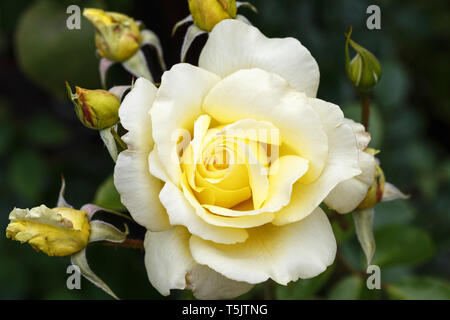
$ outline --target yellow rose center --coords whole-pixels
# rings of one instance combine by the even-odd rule
[[[208,115],[202,115],[196,121],[194,127],[194,137],[184,149],[181,158],[182,180],[188,185],[190,190],[200,204],[207,207],[211,205],[236,210],[248,210],[259,209],[264,205],[269,193],[269,175],[274,173],[275,168],[270,165],[278,158],[279,136],[279,130],[268,122],[259,122],[249,119],[245,119],[230,125],[221,125],[210,129],[211,119]],[[253,127],[256,122],[259,126]]]

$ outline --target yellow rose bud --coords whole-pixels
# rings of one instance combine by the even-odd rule
[[[225,19],[235,18],[237,13],[236,0],[188,0],[189,8],[195,24],[201,29],[210,32],[216,24]]]
[[[101,130],[112,126],[119,121],[118,112],[120,105],[120,101],[118,97],[109,91],[103,90],[89,90],[75,86],[76,92],[74,95],[68,83],[66,81],[66,87],[70,98],[73,102],[75,107],[75,111],[80,121],[87,127],[91,129]]]
[[[356,208],[360,210],[367,209],[374,207],[377,203],[381,201],[383,197],[385,182],[385,177],[383,172],[380,166],[376,165],[375,175],[373,184],[370,187],[365,198],[359,205],[359,206]]]
[[[378,83],[381,77],[381,66],[376,57],[369,51],[350,39],[351,34],[351,30],[347,35],[347,39],[345,48],[346,64],[346,71],[349,78],[358,90],[362,92],[368,92]],[[349,43],[357,53],[355,57],[350,61],[348,47]]]
[[[50,256],[65,256],[70,255],[83,249],[87,246],[90,232],[90,227],[88,218],[85,211],[62,207],[51,209],[42,204],[41,206],[30,209],[21,209],[15,208],[9,215],[10,222],[6,230],[6,237],[23,243],[28,242],[35,250],[43,252]]]
[[[139,28],[134,19],[124,14],[113,12],[106,12],[102,10],[89,8],[84,10],[83,14],[95,27],[97,31],[95,36],[96,46],[100,55],[101,56],[113,61],[120,62],[127,60],[133,56],[139,50],[142,39]]]

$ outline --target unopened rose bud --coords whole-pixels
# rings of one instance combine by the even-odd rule
[[[365,93],[370,91],[379,81],[382,73],[380,64],[376,57],[369,51],[350,39],[351,34],[351,30],[347,35],[347,39],[345,48],[346,64],[346,71],[348,76],[358,91]],[[357,54],[351,61],[349,57],[349,51],[348,47],[349,43]]]
[[[201,29],[210,32],[216,24],[225,19],[234,19],[237,13],[236,0],[188,0],[189,5],[189,9],[193,18],[195,24]]]
[[[10,222],[6,230],[6,237],[23,243],[28,242],[35,250],[43,252],[50,256],[67,256],[84,249],[88,243],[90,232],[89,220],[86,212],[69,208],[59,207],[52,209],[43,205],[30,209],[20,209],[16,208],[10,213],[9,218]]]
[[[373,184],[369,188],[367,194],[364,200],[361,202],[357,208],[359,210],[368,209],[373,207],[379,202],[383,199],[384,188],[385,184],[385,177],[381,168],[377,163],[375,173],[374,180]]]
[[[81,88],[77,86],[75,88],[77,93],[73,94],[68,83],[66,81],[66,87],[70,98],[74,105],[77,116],[82,123],[87,127],[91,129],[100,130],[110,127],[117,123],[119,121],[118,112],[120,105],[120,101],[118,97],[109,91],[103,90],[90,90]]]
[[[100,55],[112,61],[121,62],[129,59],[139,50],[142,39],[139,28],[134,19],[121,13],[111,12],[106,12],[102,10],[89,8],[84,10],[83,14],[95,27],[97,32],[95,36],[96,46]]]

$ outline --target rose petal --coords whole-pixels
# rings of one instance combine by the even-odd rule
[[[363,151],[359,151],[359,165],[362,172],[361,174],[338,184],[328,195],[324,200],[325,204],[331,209],[335,210],[340,213],[347,213],[352,211],[363,201],[367,194],[368,189],[374,181],[375,162],[375,158],[371,155]]]
[[[162,183],[150,174],[148,166],[148,155],[153,145],[150,117],[148,113],[154,100],[156,93],[156,88],[147,80],[139,77],[130,93],[124,99],[119,110],[119,115],[122,124],[129,132],[121,138],[128,144],[128,149],[119,154],[114,171],[114,183],[121,196],[121,202],[125,205],[136,222],[150,230],[155,231],[159,231],[164,230],[170,227],[166,213],[159,200],[158,195],[162,187]]]
[[[246,240],[248,236],[247,230],[243,229],[217,226],[209,224],[203,220],[196,214],[195,210],[185,197],[182,191],[179,189],[171,182],[166,182],[159,196],[160,199],[167,211],[171,225],[181,225],[187,227],[191,233],[196,235],[202,238],[220,243],[231,243],[242,242]]]
[[[271,213],[263,213],[256,215],[251,216],[229,217],[212,214],[203,207],[198,201],[194,195],[189,187],[186,178],[181,183],[182,185],[184,196],[195,210],[196,214],[207,223],[211,225],[224,227],[243,228],[241,229],[256,227],[267,223],[273,220],[275,214]]]
[[[174,227],[166,231],[160,232],[155,232],[147,231],[144,242],[145,252],[145,264],[149,279],[155,289],[165,296],[169,295],[171,289],[186,289],[186,274],[194,267],[195,263],[191,256],[188,244],[190,236],[189,232],[184,227]]]
[[[307,96],[314,97],[317,92],[320,76],[318,65],[310,53],[296,38],[270,39],[266,37],[256,28],[236,20],[229,19],[221,22],[212,30],[199,58],[199,66],[215,73],[221,77],[225,77],[241,69],[260,68],[279,75],[288,81],[291,86],[300,92],[304,92]]]
[[[206,266],[195,263],[190,253],[189,244],[190,233],[184,227],[175,227],[163,232],[147,232],[144,243],[145,249],[145,264],[150,282],[161,294],[166,296],[170,294],[170,290],[175,289],[191,289],[197,299],[227,299],[234,298],[250,290],[253,286],[248,283],[231,280],[216,272]]]
[[[255,284],[265,281],[270,278],[279,283],[284,285],[291,281],[295,281],[299,278],[305,279],[314,277],[323,272],[334,260],[336,252],[336,242],[328,219],[321,209],[317,208],[314,212],[302,221],[280,227],[269,225],[249,230],[250,235],[246,242],[232,245],[217,244],[192,235],[190,242],[191,254],[196,262],[207,265],[212,269],[231,279],[238,281],[244,281]]]
[[[128,149],[137,150],[144,152],[152,150],[153,146],[151,119],[148,113],[151,108],[156,96],[157,89],[151,82],[144,78],[138,78],[134,84],[133,88],[125,97],[119,109],[119,115],[120,121],[123,127],[129,132],[120,138],[128,145]]]
[[[328,136],[330,149],[326,166],[320,177],[312,183],[308,184],[304,184],[300,181],[294,185],[290,204],[280,211],[276,216],[272,223],[276,225],[282,225],[298,221],[309,215],[325,198],[336,185],[341,182],[349,179],[361,173],[358,162],[358,152],[356,144],[356,139],[350,126],[343,124],[333,130],[333,132]]]
[[[223,207],[208,205],[204,205],[205,208],[216,214],[224,216],[232,216],[234,217],[255,215],[270,212],[277,212],[287,205],[291,199],[292,188],[294,183],[308,170],[308,161],[297,156],[283,156],[274,162],[274,163],[271,167],[272,172],[269,176],[269,187],[268,196],[262,208],[251,210],[242,210],[222,208]]]
[[[203,104],[203,110],[221,123],[228,124],[246,118],[270,122],[279,129],[284,144],[293,149],[296,154],[310,161],[308,171],[302,178],[303,182],[314,181],[321,173],[327,160],[328,148],[328,139],[319,115],[308,103],[307,97],[293,90],[285,80],[275,74],[258,69],[247,69],[238,71],[219,82],[207,95]]]
[[[221,274],[204,265],[197,264],[187,276],[187,279],[189,283],[188,288],[193,291],[194,296],[198,299],[204,300],[227,299],[235,298],[247,292],[252,289],[254,285],[246,282],[236,281],[227,278]]]
[[[198,116],[203,113],[201,110],[201,105],[204,97],[211,87],[215,85],[220,79],[215,75],[203,69],[198,68],[189,64],[177,64],[170,70],[163,74],[161,82],[151,113],[153,132],[153,138],[158,148],[159,157],[165,168],[168,175],[175,184],[179,186],[181,173],[179,163],[177,145],[179,138],[188,133],[192,134],[194,123]]]

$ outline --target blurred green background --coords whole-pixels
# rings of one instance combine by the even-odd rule
[[[382,79],[374,91],[370,129],[373,138],[371,146],[383,150],[379,155],[387,180],[412,196],[410,200],[383,203],[376,206],[375,229],[377,252],[373,262],[381,267],[382,290],[365,290],[364,260],[352,227],[351,214],[333,223],[339,244],[338,254],[335,264],[319,277],[294,283],[286,287],[276,285],[275,292],[278,299],[450,299],[450,162],[448,133],[450,121],[450,3],[446,1],[407,0],[402,1],[320,0],[252,0],[260,14],[241,8],[241,12],[269,37],[296,37],[310,50],[320,66],[321,82],[318,97],[341,105],[347,117],[359,120],[360,112],[357,97],[344,72],[344,32],[353,26],[353,39],[373,52],[380,60],[383,70]],[[93,36],[93,29],[83,17],[81,30],[68,30],[65,26],[67,5],[73,4],[122,12],[141,20],[161,37],[168,66],[177,63],[185,28],[180,29],[174,37],[170,36],[172,25],[189,14],[185,0],[137,1],[111,1],[1,0],[0,5],[0,175],[0,245],[0,299],[110,299],[107,295],[83,278],[81,290],[68,290],[66,286],[68,258],[51,258],[33,251],[31,247],[5,238],[4,231],[8,223],[8,214],[15,207],[31,207],[44,203],[51,207],[55,204],[62,174],[67,178],[67,200],[76,207],[94,201],[117,208],[117,201],[108,198],[108,182],[97,196],[95,191],[111,174],[113,165],[96,132],[84,128],[78,121],[64,91],[64,81],[91,89],[100,88]],[[156,299],[162,298],[147,281],[142,251],[98,245],[91,245],[88,250],[91,267],[121,298]],[[368,4],[378,4],[381,9],[381,30],[367,30],[366,25]],[[112,68],[109,85],[128,84],[131,78],[119,65]],[[195,63],[206,37],[201,37],[188,54],[188,61]],[[145,49],[156,79],[161,76],[153,50]],[[264,298],[266,288],[257,285],[245,298]],[[188,292],[175,291],[171,298],[192,298]],[[132,236],[143,237],[143,228],[133,227]]]

